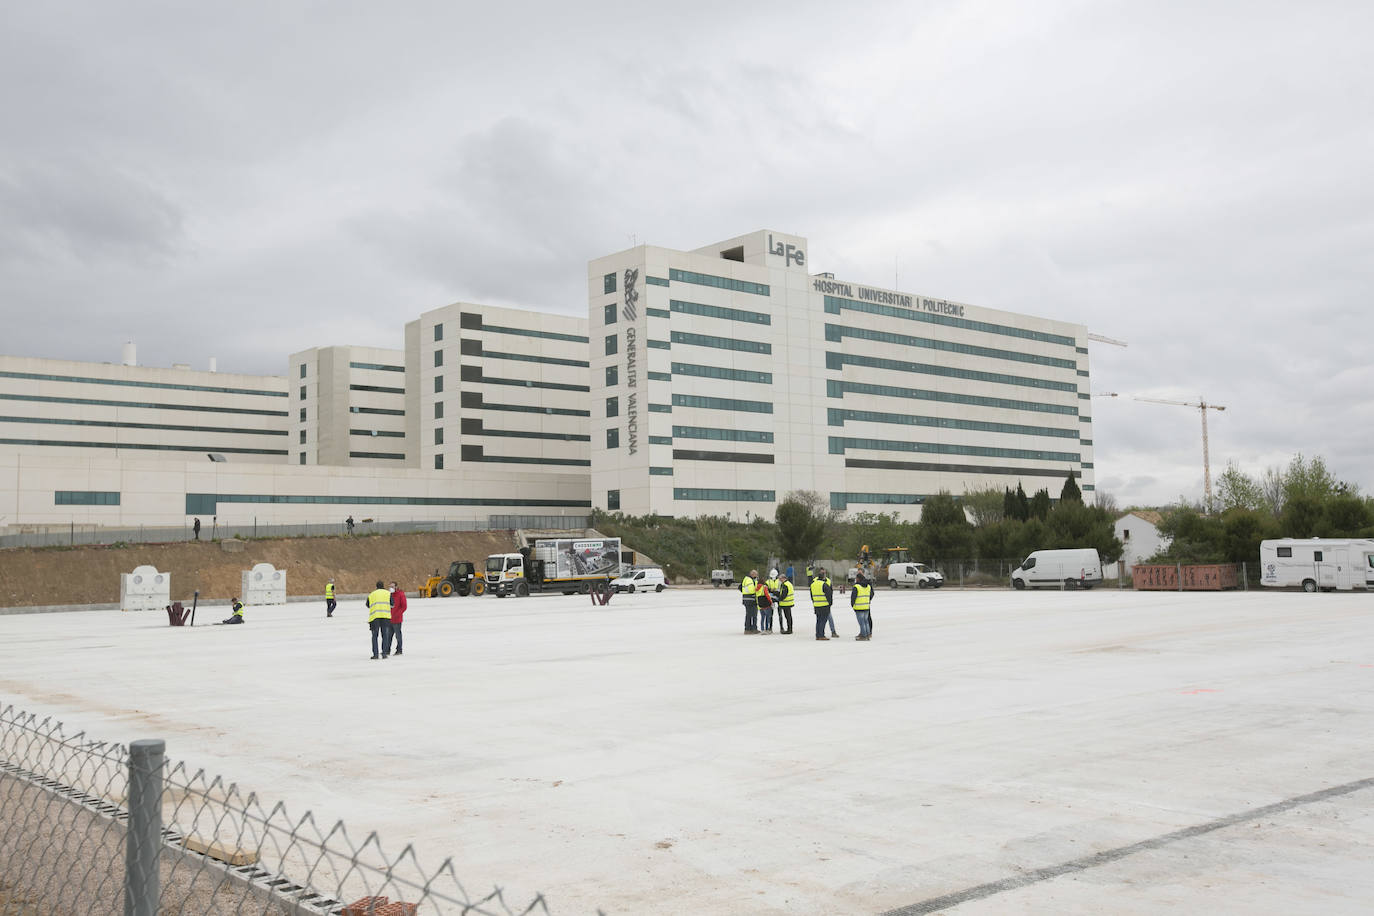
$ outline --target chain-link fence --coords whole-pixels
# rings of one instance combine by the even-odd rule
[[[136,526],[116,527],[74,524],[39,527],[0,536],[0,548],[153,543],[168,543],[181,541],[268,537],[312,537],[424,532],[450,532],[527,529],[571,530],[588,528],[592,522],[589,515],[559,516],[531,515],[491,515],[484,520],[441,519],[384,521],[367,517],[352,522],[322,523],[270,524],[252,517],[232,517],[203,519],[198,538],[192,520],[181,526]]]
[[[127,916],[163,914],[335,914],[339,916],[414,916],[418,913],[508,916],[549,912],[542,894],[522,906],[510,903],[499,889],[475,896],[464,887],[450,861],[425,869],[412,847],[388,852],[375,832],[356,839],[341,822],[319,824],[309,812],[298,817],[222,779],[165,759],[162,740],[137,740],[127,747],[64,733],[62,724],[7,707],[0,711],[0,916],[68,916],[123,913]]]

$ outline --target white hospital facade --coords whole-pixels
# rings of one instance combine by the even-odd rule
[[[191,516],[284,523],[336,522],[349,513],[395,521],[587,514],[593,507],[636,515],[768,517],[791,490],[815,490],[837,510],[888,512],[916,518],[927,495],[991,486],[1059,489],[1071,473],[1088,495],[1094,487],[1087,327],[893,290],[810,271],[810,244],[802,238],[765,229],[692,251],[641,245],[589,263],[587,318],[461,302],[423,313],[404,326],[404,349],[327,345],[289,355],[284,378],[129,365],[69,361],[0,355],[0,533],[52,525],[181,525]]]

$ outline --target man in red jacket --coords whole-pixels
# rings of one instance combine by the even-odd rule
[[[402,626],[404,614],[407,608],[407,602],[405,592],[397,587],[397,583],[393,581],[390,585],[391,595],[391,627],[395,643],[394,655],[398,656],[402,655]]]

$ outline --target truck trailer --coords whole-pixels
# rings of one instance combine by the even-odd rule
[[[1297,539],[1286,538],[1262,541],[1260,546],[1261,584],[1268,587],[1300,587],[1306,592],[1362,589],[1374,591],[1374,540],[1325,538]]]
[[[540,539],[516,552],[488,555],[483,576],[486,593],[504,597],[508,594],[523,597],[535,591],[560,591],[565,594],[588,593],[594,588],[601,588],[620,576],[622,567],[620,538],[581,538],[577,539]]]

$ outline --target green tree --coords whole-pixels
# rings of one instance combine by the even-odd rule
[[[964,508],[975,527],[979,528],[999,522],[1005,517],[1005,505],[1009,491],[999,490],[995,486],[979,489],[966,489],[961,501]]]
[[[1278,522],[1265,511],[1259,509],[1231,508],[1222,515],[1223,535],[1223,557],[1226,561],[1257,563],[1259,556],[1260,541],[1278,536]]]
[[[1048,518],[1052,503],[1048,488],[1042,488],[1034,494],[1029,503],[1029,516],[1039,519],[1043,521]]]
[[[1061,490],[1060,501],[1062,503],[1071,501],[1081,503],[1083,502],[1082,493],[1074,478],[1073,472],[1070,471]]]
[[[1217,563],[1226,561],[1223,526],[1221,519],[1215,516],[1205,516],[1192,506],[1184,506],[1167,513],[1157,527],[1161,534],[1171,539],[1168,545],[1151,558],[1152,561],[1182,563]]]
[[[924,554],[934,560],[953,560],[970,558],[973,553],[974,538],[973,529],[960,505],[946,489],[926,499],[917,531]]]
[[[1283,510],[1279,518],[1280,530],[1283,537],[1306,538],[1316,535],[1326,521],[1323,504],[1317,497],[1300,493],[1286,497]]]
[[[1015,519],[1004,519],[1004,520],[975,529],[975,545],[978,557],[985,559],[1006,559],[1019,558],[1019,543],[1016,538],[1023,523]]]
[[[1374,522],[1371,516],[1369,502],[1355,495],[1344,494],[1335,496],[1328,501],[1325,506],[1326,526],[1321,536],[1348,537],[1360,537]]]
[[[1223,513],[1232,509],[1258,510],[1265,506],[1266,502],[1261,484],[1247,475],[1233,462],[1216,478],[1219,507]]]
[[[1030,506],[1028,498],[1020,481],[1018,481],[1015,496],[1016,504],[1014,517],[1022,521],[1028,521],[1031,517]]]
[[[1335,496],[1341,486],[1330,473],[1320,455],[1307,461],[1299,452],[1290,462],[1284,474],[1283,482],[1285,505],[1297,498],[1307,498],[1319,504]]]
[[[1112,516],[1103,509],[1087,506],[1080,501],[1061,501],[1048,515],[1045,525],[1049,542],[1043,546],[1054,548],[1095,548],[1104,564],[1115,562],[1123,553],[1123,543],[1115,536]]]
[[[814,557],[818,548],[825,536],[829,516],[818,513],[815,502],[798,497],[795,492],[786,497],[778,506],[775,512],[775,521],[777,526],[779,550],[782,558],[805,561]]]

